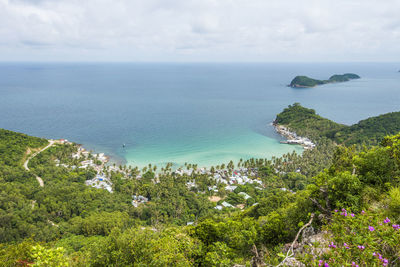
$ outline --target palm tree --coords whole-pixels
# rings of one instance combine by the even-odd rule
[[[211,166],[210,171],[213,175],[215,172],[214,166]]]

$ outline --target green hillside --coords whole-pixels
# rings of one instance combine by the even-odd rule
[[[297,76],[291,81],[290,86],[291,87],[314,87],[325,83],[324,81],[320,80],[313,79],[306,76]]]
[[[0,166],[3,165],[17,166],[20,165],[21,161],[26,153],[28,148],[33,149],[43,147],[49,142],[45,139],[34,137],[29,136],[25,134],[13,132],[5,129],[0,129]]]
[[[400,131],[400,112],[394,112],[381,115],[363,120],[353,125],[349,126],[343,125],[322,117],[316,114],[315,110],[303,107],[298,102],[286,108],[276,116],[275,123],[286,126],[301,136],[306,136],[313,139],[323,137],[329,138],[339,144],[344,144],[348,145],[357,144],[362,144],[375,145],[382,141],[385,136],[395,134]]]
[[[349,127],[342,128],[341,130],[335,133],[334,139],[339,143],[343,143],[347,145],[362,143],[369,144],[377,144],[384,139],[384,137],[388,135],[392,135],[400,131],[400,112],[392,112],[381,115],[363,120]]]
[[[334,122],[328,119],[322,117],[317,114],[314,109],[310,109],[303,107],[298,103],[294,103],[277,115],[274,123],[281,125],[284,125],[291,129],[301,136],[305,136],[316,139],[314,138],[325,136],[329,136],[336,132],[341,130],[347,126],[345,126]]]
[[[328,83],[331,82],[344,82],[348,81],[352,79],[358,79],[361,77],[357,75],[352,73],[345,73],[347,74],[339,75],[334,75],[329,78]]]

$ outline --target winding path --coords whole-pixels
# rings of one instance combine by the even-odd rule
[[[29,161],[40,153],[52,146],[53,146],[56,141],[52,140],[49,140],[49,144],[45,147],[39,151],[38,151],[33,154],[25,161],[23,165],[25,169],[25,170],[30,171],[29,167],[28,166]],[[44,183],[42,179],[39,176],[35,175],[35,176],[41,187],[44,187]]]

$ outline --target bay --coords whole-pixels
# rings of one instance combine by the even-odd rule
[[[208,166],[251,158],[269,158],[293,151],[301,152],[303,148],[279,143],[281,139],[270,124],[277,113],[290,104],[298,102],[307,107],[313,108],[321,115],[344,124],[351,124],[367,117],[400,110],[400,64],[396,63],[0,63],[0,127],[46,138],[67,138],[97,152],[104,152],[112,156],[113,161],[142,167],[149,163],[161,165],[171,161],[178,167],[186,162]],[[294,89],[286,86],[295,75],[305,75],[318,79],[326,79],[335,74],[342,74],[348,72],[359,74],[363,78],[344,83],[330,84],[308,89]]]

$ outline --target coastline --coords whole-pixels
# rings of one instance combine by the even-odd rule
[[[272,124],[274,127],[277,133],[279,133],[279,134],[287,139],[286,141],[280,141],[280,143],[285,144],[301,145],[304,149],[311,150],[317,146],[310,139],[306,137],[302,137],[297,135],[296,132],[290,131],[290,129],[284,125],[280,125],[274,122]]]
[[[110,151],[110,150],[100,146],[94,145],[93,143],[89,144],[85,143],[84,144],[78,143],[75,144],[79,145],[83,149],[93,154],[98,154],[102,153],[103,154],[107,157],[107,162],[105,162],[105,166],[110,166],[114,164],[119,165],[125,165],[127,164],[126,160],[122,157]]]

